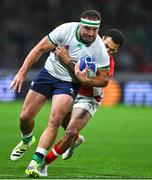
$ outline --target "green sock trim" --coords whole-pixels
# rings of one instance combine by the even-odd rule
[[[39,157],[35,154],[32,156],[32,159],[36,161],[37,163],[41,163],[43,159]]]
[[[24,144],[28,144],[32,139],[33,135],[27,138],[24,138],[22,139]]]

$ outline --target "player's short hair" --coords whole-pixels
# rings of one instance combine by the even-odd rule
[[[107,37],[111,37],[112,41],[117,44],[119,44],[120,47],[124,44],[125,40],[125,38],[123,32],[117,29],[111,28],[112,29],[108,29],[104,34],[105,38]]]
[[[100,12],[99,12],[95,10],[87,10],[83,12],[81,16],[81,18],[92,20],[101,20],[101,17]]]

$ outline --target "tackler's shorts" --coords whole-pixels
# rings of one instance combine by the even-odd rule
[[[103,99],[103,97],[101,96],[92,97],[90,96],[86,96],[78,94],[74,102],[73,108],[82,108],[88,111],[92,117],[97,110]]]

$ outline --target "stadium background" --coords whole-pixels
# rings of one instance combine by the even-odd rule
[[[114,78],[119,84],[121,90],[116,90],[116,92],[122,92],[117,102],[122,102],[126,104],[148,105],[152,105],[152,80],[151,76],[152,70],[152,48],[151,44],[152,40],[152,35],[151,31],[152,23],[152,19],[151,6],[148,1],[140,0],[132,0],[127,1],[123,0],[93,0],[79,0],[71,2],[67,0],[25,0],[27,1],[19,0],[2,0],[0,3],[0,19],[1,25],[0,32],[1,36],[0,41],[0,86],[0,100],[9,100],[10,97],[14,96],[7,92],[9,80],[17,71],[23,62],[28,52],[43,36],[48,34],[55,27],[65,22],[75,21],[79,21],[79,17],[83,10],[88,9],[96,9],[100,11],[102,18],[100,34],[101,35],[109,28],[117,28],[123,31],[126,37],[126,42],[119,54],[115,56],[116,62],[115,74]],[[16,94],[17,98],[23,98],[27,92],[30,82],[37,71],[44,63],[46,55],[41,58],[41,60],[36,63],[27,75],[26,83],[21,94]],[[117,94],[113,94],[112,96],[117,96]],[[142,95],[138,95],[140,91]],[[146,91],[144,87],[148,88]]]
[[[151,31],[152,27],[152,9],[150,1],[140,0],[79,0],[75,1],[61,0],[0,0],[0,20],[1,24],[0,33],[0,147],[3,147],[0,151],[1,156],[0,161],[0,178],[18,178],[20,179],[25,178],[24,171],[36,146],[29,152],[25,156],[22,161],[15,164],[9,161],[9,155],[11,150],[18,141],[19,137],[18,116],[25,96],[29,87],[30,82],[36,73],[43,64],[47,55],[44,55],[32,68],[27,75],[25,84],[20,94],[14,94],[9,91],[9,83],[22,64],[27,54],[34,45],[45,35],[57,26],[65,22],[78,21],[83,10],[90,9],[98,9],[101,13],[102,19],[100,36],[109,28],[117,28],[123,31],[126,37],[126,42],[119,54],[115,56],[116,62],[115,74],[108,88],[105,92],[105,105],[114,105],[116,106],[102,108],[97,112],[92,121],[83,132],[87,140],[86,144],[77,152],[77,156],[73,158],[67,163],[57,161],[53,167],[53,173],[49,178],[58,177],[70,178],[72,177],[105,178],[109,177],[120,178],[147,178],[152,177],[151,169],[152,165],[151,156],[152,158],[151,144],[152,134],[151,130],[152,124],[152,113],[151,109],[152,103],[152,35]],[[39,137],[46,124],[50,105],[47,104],[37,117],[38,120],[36,124],[35,135]],[[98,148],[93,147],[94,142]],[[95,156],[101,152],[101,156]]]

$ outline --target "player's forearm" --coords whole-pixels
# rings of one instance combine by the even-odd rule
[[[70,57],[66,64],[70,69],[74,75],[75,72],[74,67],[75,69],[75,65],[72,61]]]
[[[89,78],[84,79],[86,80],[81,80],[79,79],[80,82],[84,85],[90,86],[91,87],[106,87],[107,86],[109,81],[109,77],[107,77],[101,76],[103,77],[99,76],[101,77]]]
[[[35,48],[33,48],[28,55],[25,60],[22,66],[19,71],[21,73],[24,75],[26,75],[26,74],[31,67],[42,55],[44,53],[43,50]]]
[[[24,74],[22,75],[26,75],[27,72],[36,61],[45,53],[52,50],[55,47],[53,43],[52,45],[49,41],[47,36],[45,36],[30,52],[26,58],[22,66],[19,71],[19,73]]]

